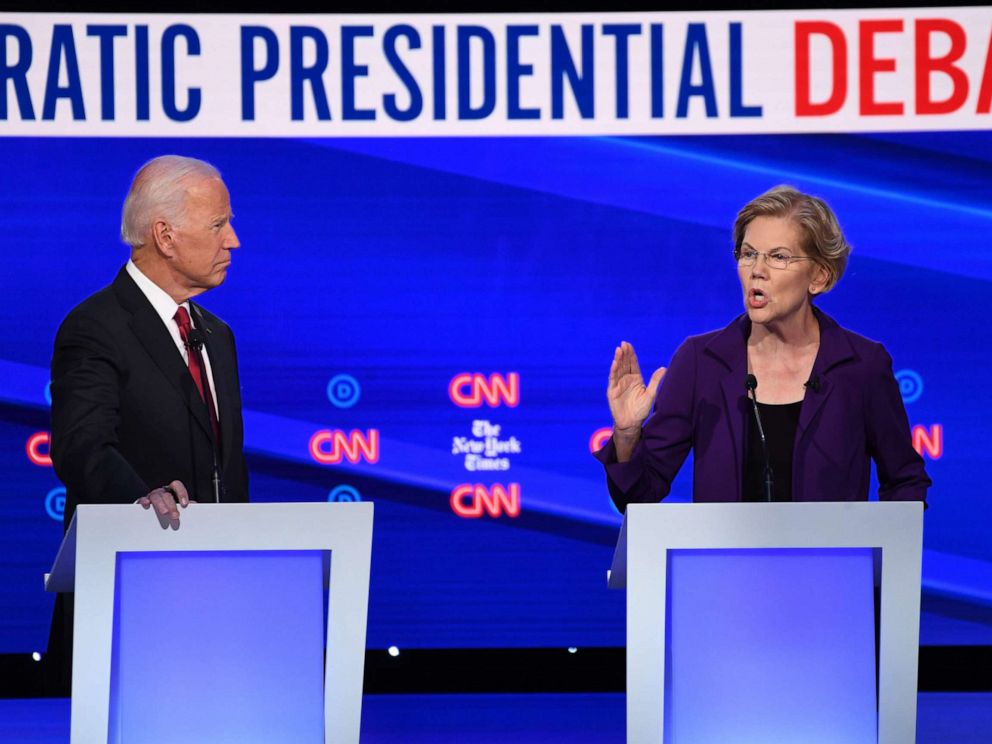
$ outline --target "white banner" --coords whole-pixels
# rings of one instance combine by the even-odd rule
[[[10,136],[266,136],[283,137],[515,135],[629,135],[986,129],[992,118],[992,8],[964,8],[668,13],[464,15],[226,15],[0,14],[0,133]]]

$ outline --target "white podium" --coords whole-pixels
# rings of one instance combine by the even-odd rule
[[[610,587],[627,589],[627,741],[640,744],[746,744],[777,741],[810,744],[909,744],[915,742],[923,509],[920,502],[835,502],[827,503],[741,503],[631,504],[627,508],[610,575]],[[876,660],[873,586],[880,585],[880,641],[876,698]]]
[[[296,503],[292,504],[194,504],[182,511],[179,530],[163,529],[151,512],[134,505],[79,505],[46,583],[47,591],[75,592],[71,733],[72,744],[195,742],[359,742],[373,515],[372,503]]]

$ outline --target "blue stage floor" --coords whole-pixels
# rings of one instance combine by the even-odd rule
[[[540,744],[565,741],[571,744],[604,744],[624,741],[624,696],[620,694],[463,694],[459,695],[371,695],[364,697],[362,742],[368,744]],[[927,693],[919,695],[918,744],[992,744],[992,693]],[[68,743],[69,703],[66,699],[41,699],[33,700],[0,700],[0,743],[63,744]]]

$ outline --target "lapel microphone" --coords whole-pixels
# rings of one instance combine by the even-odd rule
[[[196,328],[192,328],[188,334],[187,340],[185,344],[187,348],[191,348],[199,352],[203,347],[205,342],[205,338],[202,332]]]
[[[821,387],[821,383],[819,375],[814,374],[804,383],[804,387],[816,393],[820,392]]]

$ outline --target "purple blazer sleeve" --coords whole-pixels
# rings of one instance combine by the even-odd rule
[[[872,373],[864,399],[867,442],[869,454],[875,462],[879,484],[879,498],[883,500],[917,500],[925,502],[927,490],[931,483],[925,472],[923,459],[913,448],[907,415],[892,368],[891,356],[879,343],[876,347],[876,357],[869,363]]]
[[[694,399],[696,380],[696,366],[693,339],[689,338],[676,350],[659,388],[654,410],[642,429],[641,438],[628,461],[623,463],[617,462],[615,446],[612,438],[595,455],[605,466],[611,499],[618,510],[623,512],[628,503],[656,502],[668,495],[673,480],[683,463],[692,445]]]

